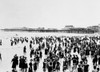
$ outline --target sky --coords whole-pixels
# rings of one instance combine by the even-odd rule
[[[37,28],[37,27],[54,28],[62,28],[67,25],[72,25],[76,27],[85,27],[89,26],[96,25],[100,24],[100,0],[0,0],[0,28],[9,28],[24,27]]]

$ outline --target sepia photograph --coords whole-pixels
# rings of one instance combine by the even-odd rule
[[[0,0],[0,72],[100,72],[100,0]]]

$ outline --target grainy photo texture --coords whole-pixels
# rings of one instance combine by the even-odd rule
[[[0,72],[100,72],[100,0],[0,0]]]

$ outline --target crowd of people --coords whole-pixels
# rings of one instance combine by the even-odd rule
[[[17,45],[17,44],[21,43],[23,44],[25,42],[29,44],[29,47],[23,46],[23,56],[18,57],[17,54],[16,54],[12,60],[12,66],[13,70],[11,70],[17,72],[16,66],[18,66],[22,72],[36,72],[39,67],[40,62],[43,60],[42,66],[43,72],[61,72],[59,71],[68,72],[90,72],[90,64],[88,64],[89,60],[88,61],[89,56],[92,60],[93,64],[93,68],[92,72],[100,72],[100,45],[99,40],[100,42],[100,36],[70,36],[59,36],[61,37],[53,36],[46,36],[44,37],[31,37],[30,39],[27,37],[15,37],[11,38],[11,46]],[[31,50],[30,51],[30,56],[29,61],[28,63],[27,58],[28,57],[24,56],[27,52],[27,49]],[[37,47],[34,47],[35,46]]]

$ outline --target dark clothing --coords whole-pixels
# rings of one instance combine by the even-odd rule
[[[26,53],[26,45],[23,50],[24,53]]]
[[[43,71],[45,72],[46,70],[46,64],[47,63],[43,62]]]
[[[84,72],[88,72],[88,69],[89,65],[87,64],[85,65],[84,66]]]
[[[60,70],[60,63],[58,61],[57,64],[56,69],[59,70]]]
[[[48,68],[48,72],[52,72],[53,68],[52,70],[52,66],[49,66]]]
[[[12,68],[16,68],[16,67],[18,64],[18,59],[14,58],[12,60],[13,64],[12,62]]]
[[[78,72],[83,72],[82,68],[80,66],[78,69]]]
[[[86,55],[89,55],[89,50],[87,48],[86,53]]]
[[[24,65],[24,68],[28,68],[28,66],[26,62]]]
[[[100,58],[99,56],[98,63],[100,66]]]
[[[33,72],[32,68],[30,66],[28,72]]]
[[[34,67],[33,65],[34,69],[35,72],[37,69],[37,63],[34,63]]]

